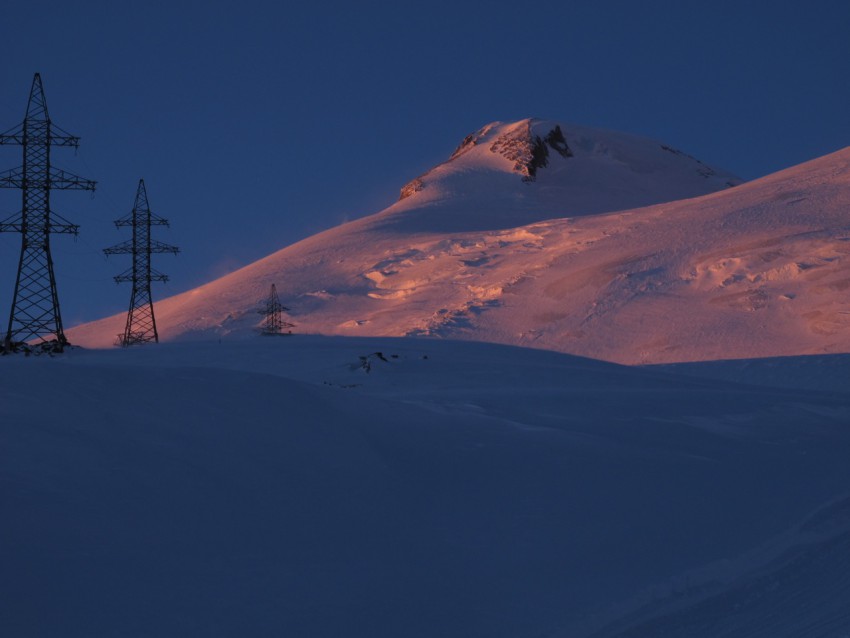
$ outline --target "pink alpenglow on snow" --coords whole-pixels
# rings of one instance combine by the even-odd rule
[[[525,120],[510,124],[494,123],[467,137],[447,161],[406,185],[398,202],[386,210],[312,236],[218,280],[161,302],[158,309],[163,340],[248,337],[259,320],[253,307],[275,281],[282,300],[304,332],[352,336],[427,336],[484,341],[543,348],[625,363],[650,363],[850,351],[850,302],[843,265],[850,249],[850,150],[844,150],[745,184],[667,145],[630,135],[538,120]],[[68,333],[73,343],[106,347],[120,316],[77,327]]]

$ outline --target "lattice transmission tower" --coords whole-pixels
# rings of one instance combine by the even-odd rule
[[[259,311],[265,318],[261,327],[261,333],[265,335],[274,335],[291,334],[291,329],[295,324],[287,322],[283,318],[283,312],[290,310],[280,303],[275,284],[271,284],[269,296],[266,299],[263,306]]]
[[[3,346],[5,352],[11,352],[28,342],[38,339],[42,346],[61,353],[67,342],[63,331],[52,258],[50,251],[50,235],[54,233],[78,234],[78,226],[67,221],[52,210],[50,200],[51,190],[95,190],[95,182],[51,166],[50,150],[52,146],[78,147],[79,139],[53,124],[49,116],[40,74],[36,73],[33,80],[24,122],[0,135],[0,145],[18,145],[23,147],[23,163],[19,167],[0,173],[0,188],[14,188],[22,190],[22,208],[20,213],[0,222],[0,232],[16,232],[22,235],[22,245],[11,311]]]
[[[151,226],[169,226],[168,221],[152,213],[148,202],[144,180],[140,179],[133,209],[129,215],[115,221],[116,228],[128,226],[132,227],[132,239],[103,250],[106,255],[119,254],[132,254],[132,267],[114,278],[116,283],[132,282],[131,299],[124,332],[118,335],[117,345],[126,346],[159,341],[154,314],[150,283],[154,281],[167,282],[168,276],[151,269],[151,253],[179,253],[179,248],[151,239]]]

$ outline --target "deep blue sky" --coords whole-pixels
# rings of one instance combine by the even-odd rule
[[[172,276],[172,282],[156,285],[156,299],[193,287],[322,229],[381,209],[394,201],[402,184],[447,157],[463,136],[489,122],[535,116],[631,132],[657,138],[746,178],[754,178],[850,145],[850,4],[843,0],[804,2],[463,2],[194,2],[175,0],[168,2],[69,2],[13,3],[4,7],[0,73],[0,131],[21,122],[33,73],[41,72],[53,121],[82,138],[81,150],[56,149],[54,164],[99,181],[94,199],[85,193],[56,193],[55,210],[82,226],[79,240],[59,235],[52,240],[65,325],[126,309],[130,285],[115,286],[110,277],[129,265],[124,257],[103,258],[99,249],[128,238],[110,223],[130,210],[138,177],[145,177],[153,209],[173,223],[156,236],[184,249],[180,256],[161,255],[154,264]],[[20,243],[19,235],[0,235],[0,324],[5,331]],[[19,191],[0,191],[0,212],[4,217],[20,209]],[[0,170],[20,165],[20,147],[0,147]]]

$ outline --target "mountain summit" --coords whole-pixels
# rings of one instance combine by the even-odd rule
[[[411,181],[401,189],[400,201],[386,213],[404,213],[404,223],[407,229],[449,231],[507,228],[556,217],[579,216],[632,208],[707,194],[740,184],[742,180],[723,170],[712,167],[666,144],[638,136],[539,119],[527,119],[510,123],[494,122],[465,137],[447,161]]]

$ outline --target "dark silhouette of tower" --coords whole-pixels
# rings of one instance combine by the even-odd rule
[[[18,145],[23,147],[23,165],[0,174],[0,188],[16,188],[22,190],[22,208],[20,213],[0,222],[0,232],[16,232],[22,235],[22,246],[8,327],[3,344],[4,352],[11,352],[28,341],[39,339],[43,347],[60,353],[67,343],[63,330],[50,247],[50,234],[55,233],[78,234],[78,226],[67,221],[52,210],[50,200],[51,190],[85,190],[94,191],[96,183],[51,166],[50,157],[51,146],[63,146],[78,147],[79,138],[71,135],[51,122],[39,73],[35,73],[23,123],[0,135],[0,145]]]
[[[116,228],[132,226],[132,239],[104,250],[105,255],[118,254],[132,254],[132,267],[120,275],[114,277],[116,283],[129,282],[133,284],[128,315],[124,332],[118,335],[117,345],[126,346],[159,341],[154,314],[150,285],[152,281],[168,281],[168,276],[151,269],[151,253],[179,253],[179,248],[151,239],[151,226],[168,226],[168,221],[152,213],[149,207],[144,181],[140,179],[133,209],[129,215],[115,221]]]
[[[261,333],[265,335],[271,335],[290,334],[289,328],[294,327],[294,324],[284,321],[281,314],[289,309],[281,305],[278,297],[275,284],[271,284],[269,296],[266,299],[263,307],[259,312],[265,316],[261,329]],[[287,330],[286,334],[283,330]]]

